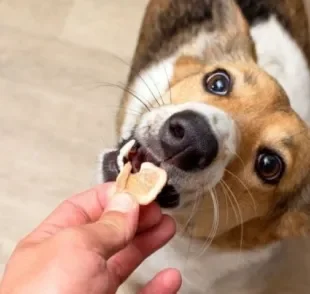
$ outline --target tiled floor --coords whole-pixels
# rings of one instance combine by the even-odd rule
[[[112,145],[114,141],[113,121],[119,95],[119,90],[104,87],[105,82],[117,83],[124,80],[129,66],[116,57],[130,61],[146,0],[55,0],[51,1],[33,0],[0,0],[0,149],[0,186],[2,190],[0,197],[0,264],[4,264],[17,240],[31,229],[55,207],[59,202],[73,193],[90,187],[95,181],[95,173],[98,153],[101,149]],[[296,253],[307,250],[307,246],[288,250],[288,255],[293,258],[282,263],[289,273],[305,256]],[[310,270],[305,265],[301,271]],[[283,274],[279,283],[283,283]]]

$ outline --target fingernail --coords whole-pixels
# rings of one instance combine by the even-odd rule
[[[106,211],[115,211],[125,213],[127,213],[133,210],[137,205],[137,204],[131,195],[126,193],[118,193],[113,196],[110,199],[109,203],[108,203]]]

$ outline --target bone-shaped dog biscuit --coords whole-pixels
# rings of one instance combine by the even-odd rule
[[[167,173],[162,169],[158,167],[151,163],[146,162],[141,165],[141,168],[139,172],[135,174],[131,174],[132,167],[130,163],[126,164],[120,173],[116,181],[116,192],[125,192],[129,193],[135,197],[140,205],[147,205],[156,199],[157,195],[161,192],[167,181]]]

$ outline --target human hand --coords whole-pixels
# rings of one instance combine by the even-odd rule
[[[105,184],[75,196],[64,202],[36,229],[19,243],[9,261],[0,287],[0,294],[56,293],[61,294],[111,294],[116,292],[118,288],[137,267],[151,254],[160,248],[172,238],[175,232],[174,222],[167,216],[163,216],[158,206],[154,204],[141,208],[129,194],[118,194],[108,198],[109,191],[114,189],[114,184]],[[152,293],[170,294],[177,293],[181,285],[181,278],[178,270],[168,269],[160,273],[144,287],[141,293],[145,294]]]

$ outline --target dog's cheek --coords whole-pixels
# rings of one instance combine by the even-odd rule
[[[117,159],[119,152],[116,150],[110,150],[102,153],[101,160],[101,170],[103,182],[110,182],[115,181],[118,175],[119,171],[118,165],[117,163]]]

